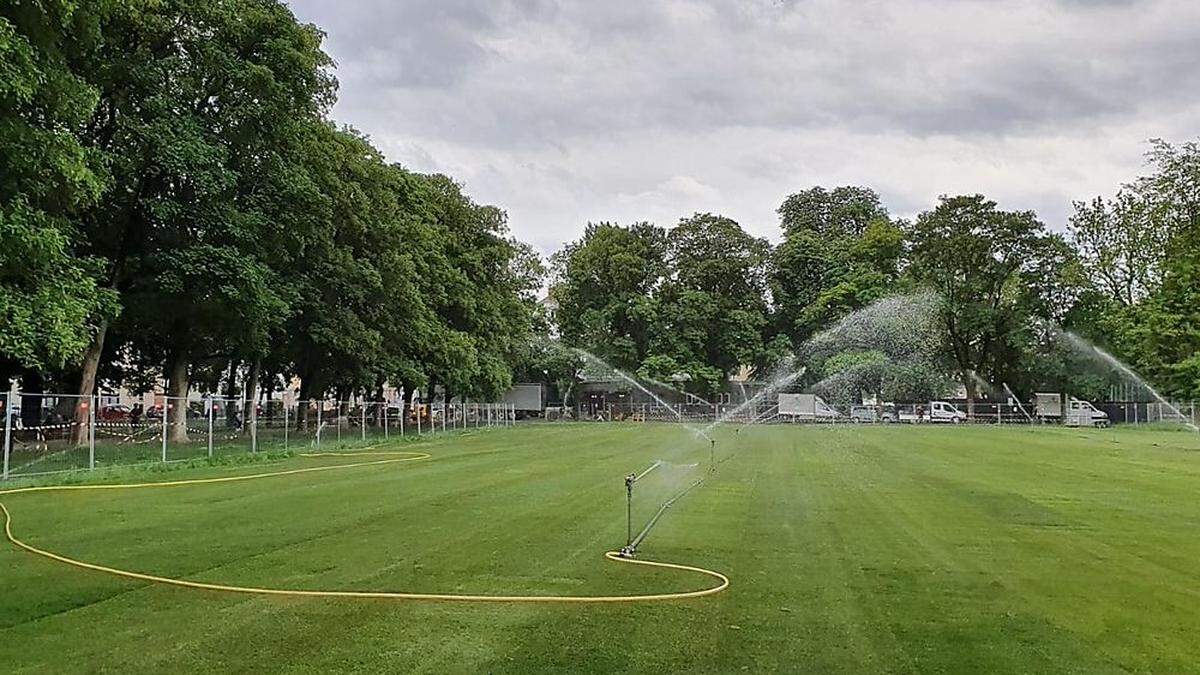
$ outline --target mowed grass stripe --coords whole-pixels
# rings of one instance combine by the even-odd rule
[[[1200,444],[1192,434],[1164,431],[1025,428],[779,427],[720,429],[718,452],[738,451],[712,478],[673,507],[644,545],[645,556],[691,562],[728,572],[734,584],[726,593],[692,602],[600,608],[428,606],[226,597],[126,584],[0,551],[0,637],[0,659],[14,670],[63,670],[79,663],[132,671],[231,669],[248,662],[272,670],[396,670],[422,672],[645,671],[966,672],[1194,672],[1200,661],[1198,583],[1187,562],[1196,559]],[[500,430],[445,439],[435,462],[349,474],[314,485],[296,478],[245,492],[223,488],[141,505],[115,498],[74,500],[30,499],[14,511],[23,532],[64,546],[98,560],[111,551],[157,566],[163,553],[185,569],[216,565],[205,575],[358,585],[421,580],[479,588],[495,583],[612,589],[662,586],[660,575],[614,571],[588,553],[620,544],[624,536],[622,475],[672,453],[707,452],[687,444],[676,425],[577,425]],[[171,533],[143,549],[113,549],[112,537],[158,529]],[[226,528],[243,546],[208,552],[210,532]],[[331,528],[312,527],[307,511],[317,504],[339,513]],[[127,512],[124,526],[96,530],[99,512]],[[57,614],[44,610],[107,594],[107,600]],[[170,474],[210,475],[227,469],[193,469]],[[401,446],[425,451],[427,441]],[[42,617],[14,625],[16,616]],[[261,528],[240,518],[259,516]]]

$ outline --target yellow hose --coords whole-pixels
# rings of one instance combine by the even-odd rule
[[[200,582],[148,574],[82,561],[36,547],[17,538],[12,531],[12,516],[4,504],[0,503],[5,521],[5,535],[12,544],[28,552],[76,567],[133,579],[187,588],[235,593],[281,596],[367,599],[528,603],[608,603],[670,600],[708,596],[722,591],[729,586],[729,578],[717,571],[674,563],[629,559],[611,551],[604,554],[607,560],[645,566],[677,570],[705,575],[719,581],[717,585],[697,590],[654,594],[606,596],[539,595],[486,595],[372,591],[298,590],[240,586]],[[36,492],[157,488],[239,481],[427,459],[432,456],[425,452],[396,452],[320,453],[301,454],[305,457],[356,455],[391,456],[393,458],[237,476],[145,483],[24,487],[0,491],[0,496]]]

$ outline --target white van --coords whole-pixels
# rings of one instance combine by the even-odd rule
[[[967,415],[948,402],[942,401],[931,401],[920,416],[915,410],[908,409],[901,411],[899,416],[900,422],[921,423],[949,423],[956,424],[966,421]]]
[[[1087,401],[1071,397],[1068,406],[1063,422],[1066,426],[1085,427],[1109,427],[1110,419],[1106,413],[1097,409],[1094,405]]]

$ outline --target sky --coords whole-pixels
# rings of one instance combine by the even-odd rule
[[[1144,170],[1149,138],[1178,142],[1200,139],[1200,2],[1193,0],[480,0],[290,0],[297,17],[323,29],[341,87],[333,117],[367,134],[388,159],[420,172],[441,172],[456,178],[476,201],[506,209],[513,234],[547,254],[580,235],[587,221],[654,222],[667,227],[696,212],[720,213],[737,220],[749,233],[778,240],[777,208],[787,195],[813,186],[864,185],[875,189],[892,215],[909,218],[934,206],[939,195],[983,193],[1007,210],[1035,210],[1051,229],[1063,230],[1075,201],[1111,194]]]

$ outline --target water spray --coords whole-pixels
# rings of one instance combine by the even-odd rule
[[[1173,412],[1180,422],[1195,432],[1200,432],[1200,427],[1190,421],[1178,408],[1168,401],[1152,386],[1136,372],[1126,364],[1098,346],[1089,342],[1073,332],[1064,330],[1059,332],[1076,348],[1085,352],[1089,350],[1123,374],[1130,378],[1145,389],[1160,405],[1164,405]]]
[[[1002,382],[1002,386],[1016,404],[1022,413],[1031,424],[1035,421],[1033,420],[1020,400],[1009,387],[1006,382]]]

